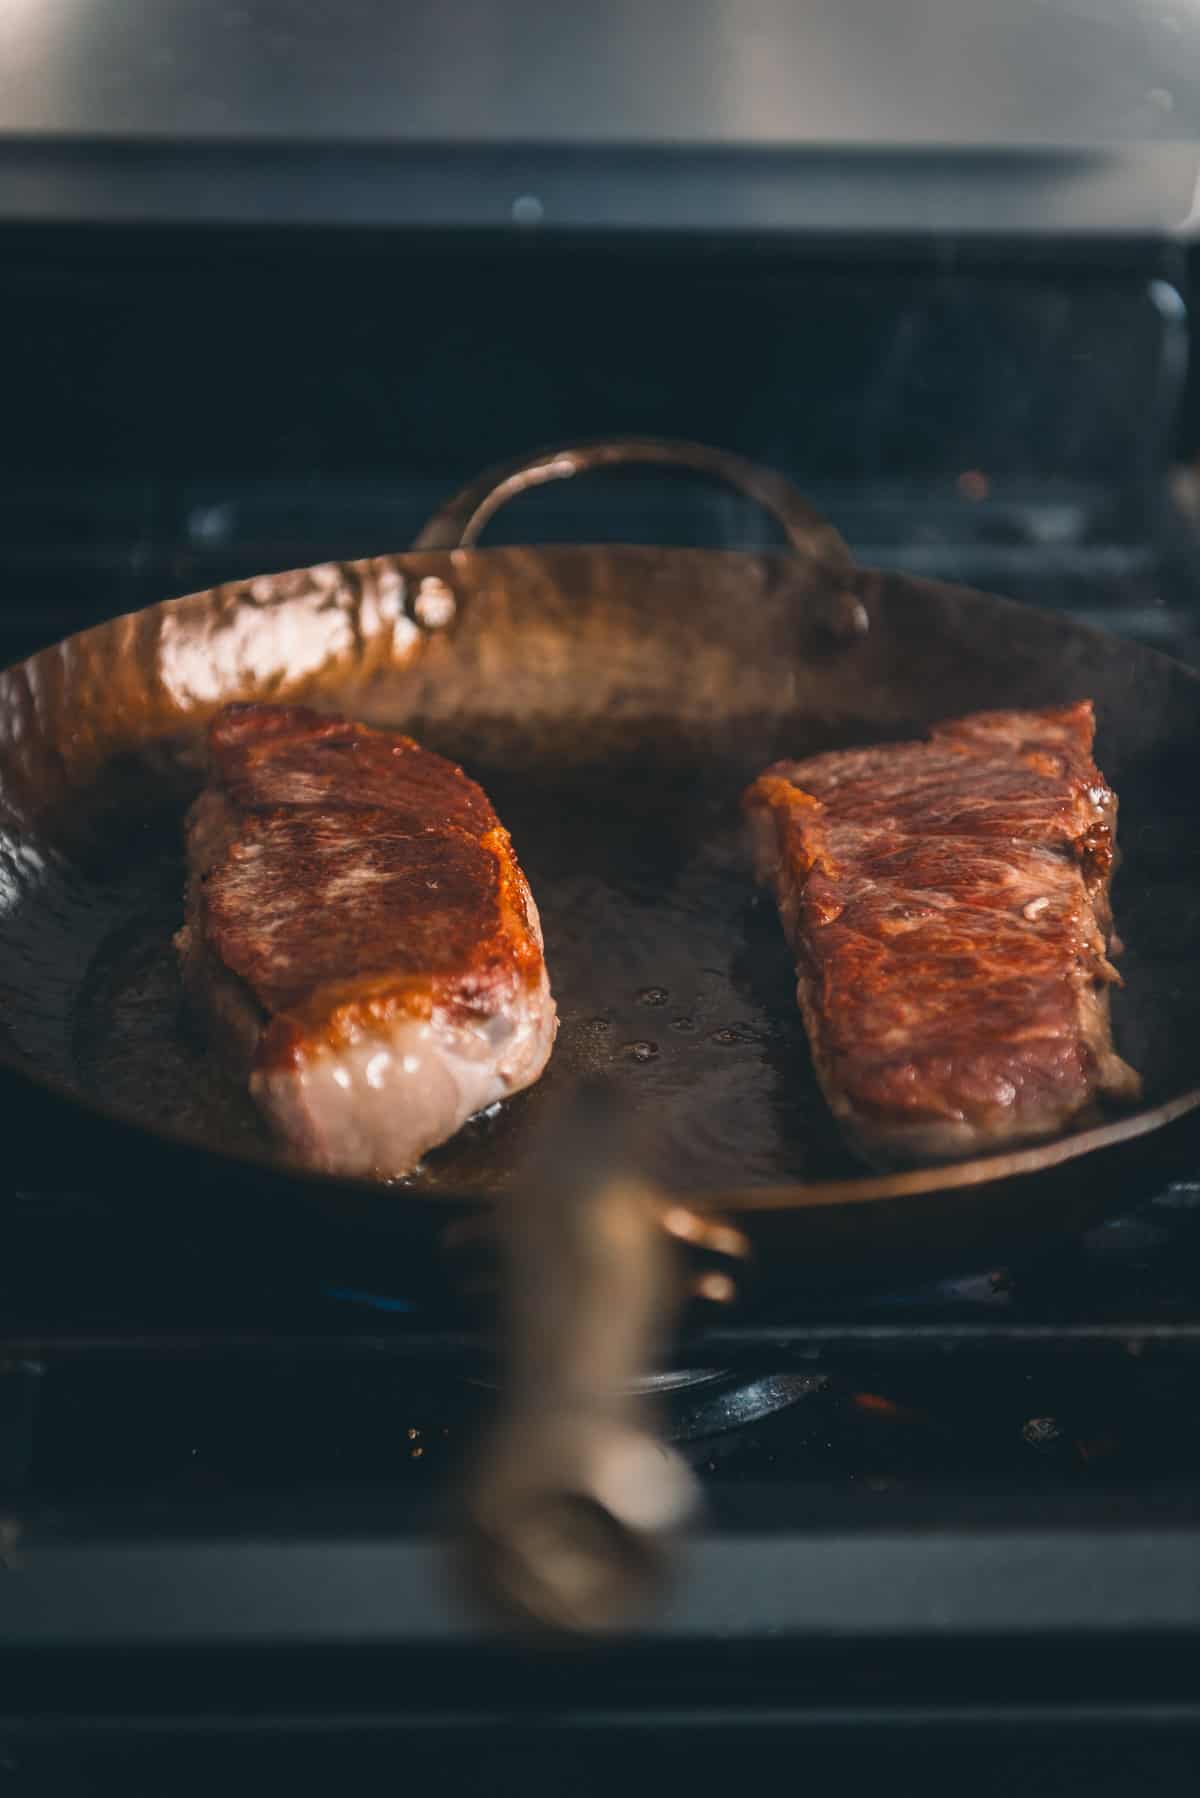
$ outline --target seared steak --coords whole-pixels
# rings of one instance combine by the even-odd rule
[[[1092,760],[1094,721],[1090,702],[1055,710],[982,714],[939,726],[926,742],[889,744],[774,765],[745,794],[759,879],[773,888],[798,970],[798,995],[817,1074],[828,1102],[849,1138],[870,1159],[884,1164],[966,1156],[1042,1139],[1094,1118],[1099,1098],[1131,1099],[1140,1091],[1138,1077],[1112,1050],[1107,989],[1114,980],[1109,899],[1117,802]]]
[[[176,939],[188,999],[285,1144],[305,1163],[321,1170],[385,1178],[401,1175],[475,1113],[539,1078],[557,1030],[537,911],[507,836],[483,792],[459,768],[406,738],[292,707],[252,705],[223,710],[209,729],[211,780],[189,813],[187,921]]]

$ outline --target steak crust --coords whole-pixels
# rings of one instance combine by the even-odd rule
[[[821,1089],[850,1141],[868,1160],[885,1166],[974,1155],[1043,1139],[1096,1118],[1102,1099],[1129,1101],[1141,1091],[1137,1074],[1113,1052],[1108,989],[1115,982],[1110,893],[1117,801],[1093,762],[1094,717],[1090,701],[1064,708],[976,715],[937,727],[927,741],[876,746],[774,765],[744,795],[759,880],[773,889],[797,966],[798,996]]]
[[[226,708],[209,727],[210,781],[189,812],[187,918],[176,939],[187,1000],[295,1157],[323,1171],[388,1178],[403,1174],[472,1115],[536,1080],[547,1062],[557,1028],[536,907],[507,836],[483,791],[458,768],[409,739],[294,707],[251,705]]]

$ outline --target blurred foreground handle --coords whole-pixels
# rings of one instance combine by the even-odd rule
[[[653,1190],[622,1167],[614,1107],[606,1089],[592,1086],[579,1091],[537,1160],[525,1189],[512,1197],[501,1221],[507,1360],[500,1411],[468,1491],[468,1519],[474,1572],[489,1598],[511,1614],[546,1628],[586,1633],[617,1625],[652,1592],[663,1570],[665,1542],[696,1506],[697,1488],[686,1464],[654,1434],[647,1399],[636,1397],[634,1385],[655,1364],[677,1317],[681,1273]]]

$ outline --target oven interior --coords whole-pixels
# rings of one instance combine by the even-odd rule
[[[490,463],[542,445],[628,434],[692,437],[781,468],[833,520],[863,562],[962,582],[1074,614],[1191,659],[1200,659],[1196,398],[1189,381],[1186,257],[1146,242],[875,246],[843,242],[368,235],[346,231],[119,231],[12,230],[0,275],[7,423],[0,501],[0,656],[6,662],[106,616],[243,575],[405,547],[444,496]],[[847,1704],[848,1658],[826,1659],[811,1607],[814,1565],[844,1607],[881,1541],[901,1555],[940,1533],[949,1631],[989,1647],[957,1662],[912,1649],[912,1619],[863,1599],[853,1627],[870,1649],[854,1703],[917,1707],[950,1690],[968,1714],[999,1687],[1028,1706],[1100,1691],[1152,1706],[1186,1697],[1170,1566],[1144,1559],[1191,1535],[1200,1462],[1195,1370],[1200,1338],[1200,1182],[1181,1180],[1132,1214],[1021,1268],[969,1268],[935,1287],[902,1288],[863,1307],[783,1309],[749,1322],[705,1318],[664,1394],[671,1431],[701,1470],[711,1514],[674,1611],[647,1629],[636,1694],[627,1671],[587,1687],[560,1668],[560,1702],[657,1713],[717,1696],[686,1658],[695,1642],[724,1641],[722,1701],[758,1715],[802,1674],[811,1702]],[[218,1606],[198,1635],[249,1655],[358,1641],[403,1657],[409,1720],[449,1737],[446,1670],[458,1668],[460,1708],[525,1704],[464,1615],[443,1616],[423,1563],[386,1560],[439,1538],[442,1497],[472,1439],[491,1379],[481,1342],[397,1288],[333,1283],[318,1260],[288,1259],[173,1217],[167,1194],[123,1227],[77,1176],[61,1177],[52,1131],[8,1162],[0,1262],[0,1477],[5,1513],[67,1555],[96,1551],[90,1584],[63,1580],[54,1626],[68,1633],[120,1594],[161,1714],[187,1707],[183,1675],[153,1664],[163,1621],[117,1552],[161,1553],[193,1620],[255,1542],[264,1572],[253,1626]],[[633,542],[762,547],[773,526],[744,501],[694,481],[642,471],[548,486],[502,511],[484,542]],[[986,1550],[1016,1530],[1033,1542],[1025,1646],[1004,1613],[972,1614],[970,1594],[988,1590]],[[1104,1595],[1147,1656],[1104,1659],[1114,1630],[1084,1603],[1088,1579],[1055,1577],[1107,1531]],[[60,1655],[52,1692],[16,1661],[27,1705],[130,1712],[113,1680],[82,1690]],[[353,1551],[405,1596],[385,1625],[344,1570]],[[324,1697],[350,1711],[356,1674],[324,1661]],[[739,1660],[731,1645],[786,1641],[800,1661]],[[820,1539],[823,1557],[784,1578],[773,1555]],[[323,1604],[276,1596],[303,1591],[316,1553],[328,1551]],[[1072,1669],[1051,1647],[1065,1635],[1088,1646]]]
[[[1086,612],[1142,635],[1173,640],[1188,602],[1187,554],[1166,477],[1171,453],[1188,451],[1186,268],[1181,251],[1133,243],[878,250],[747,241],[366,235],[347,232],[74,233],[11,229],[0,284],[7,362],[6,478],[0,495],[4,650],[13,657],[95,619],[241,575],[405,547],[443,497],[489,464],[544,445],[622,435],[682,437],[722,446],[783,470],[833,519],[860,559]],[[627,541],[760,546],[774,540],[771,525],[735,496],[643,471],[545,487],[500,512],[484,541]]]

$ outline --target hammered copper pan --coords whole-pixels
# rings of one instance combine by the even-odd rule
[[[1198,676],[1167,657],[1058,616],[942,584],[857,568],[838,535],[778,476],[698,446],[634,442],[555,452],[493,472],[444,508],[408,553],[261,577],[170,602],[89,630],[0,674],[0,1062],[13,1082],[8,1127],[69,1135],[93,1186],[168,1204],[234,1205],[240,1228],[301,1196],[352,1217],[377,1266],[390,1238],[408,1290],[437,1263],[422,1251],[496,1199],[546,1242],[548,1173],[529,1180],[529,1148],[586,1076],[602,1076],[641,1145],[640,1184],[597,1185],[581,1150],[574,1201],[560,1215],[596,1221],[599,1190],[609,1194],[607,1247],[590,1261],[559,1241],[556,1278],[577,1323],[603,1290],[591,1347],[578,1358],[548,1351],[546,1331],[571,1327],[552,1303],[519,1312],[530,1327],[522,1367],[548,1360],[560,1376],[536,1394],[541,1413],[587,1408],[582,1392],[628,1372],[659,1309],[658,1287],[625,1276],[656,1261],[665,1234],[716,1256],[699,1264],[711,1298],[733,1292],[735,1266],[800,1298],[848,1283],[892,1283],[905,1269],[987,1265],[1030,1234],[1070,1231],[1166,1177],[1200,1149],[1200,828]],[[771,906],[756,899],[743,857],[735,803],[741,786],[773,756],[917,734],[938,719],[979,708],[1060,703],[1087,696],[1097,703],[1099,762],[1120,795],[1124,861],[1115,892],[1127,983],[1115,1006],[1118,1047],[1146,1076],[1139,1110],[1042,1148],[902,1175],[866,1175],[842,1147],[815,1089],[794,1002],[792,973]],[[497,1117],[472,1126],[399,1187],[334,1184],[282,1167],[241,1097],[228,1092],[179,1025],[169,938],[180,916],[182,811],[199,778],[203,726],[220,705],[247,698],[296,700],[404,729],[463,763],[486,787],[510,830],[541,907],[562,1032],[547,1077]],[[728,481],[776,514],[788,547],[766,553],[630,547],[475,548],[496,506],[535,483],[629,462],[668,463]],[[630,1332],[600,1327],[621,1305],[625,1278]]]

